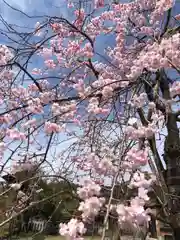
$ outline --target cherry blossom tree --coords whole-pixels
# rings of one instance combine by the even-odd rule
[[[55,161],[59,163],[58,172],[60,177],[69,177],[71,181],[77,181],[81,185],[76,193],[81,200],[77,211],[81,214],[72,217],[68,224],[60,223],[60,234],[70,239],[81,240],[86,232],[86,224],[92,222],[102,211],[104,215],[104,226],[101,239],[105,240],[106,228],[109,219],[115,219],[117,230],[129,225],[132,229],[147,227],[152,214],[148,206],[149,198],[148,193],[155,184],[159,186],[156,198],[162,209],[160,217],[158,212],[154,217],[171,225],[175,240],[180,238],[179,214],[180,210],[179,199],[180,195],[179,182],[180,176],[179,163],[180,149],[179,126],[179,97],[180,93],[179,70],[180,43],[179,24],[179,15],[173,16],[175,2],[171,0],[138,0],[127,3],[112,2],[100,0],[90,2],[67,2],[67,6],[71,12],[71,18],[67,19],[60,16],[38,16],[39,21],[35,25],[34,29],[20,32],[15,26],[9,25],[3,20],[5,28],[1,34],[13,42],[0,46],[1,88],[0,98],[1,102],[1,143],[2,172],[9,161],[13,165],[13,160],[20,156],[22,162],[31,168],[31,158],[37,158],[37,168],[44,166],[49,171],[57,172]],[[125,181],[129,188],[137,188],[137,195],[129,200],[126,195],[114,198],[115,186],[121,187]],[[105,198],[102,193],[102,189],[106,184],[110,186],[109,198]],[[109,45],[102,50],[101,42],[105,41],[106,37],[110,37]],[[147,179],[144,171],[148,169],[151,174],[151,178]],[[36,17],[32,17],[25,13],[21,13],[34,21]],[[160,138],[163,146],[157,146]],[[161,149],[165,153],[161,156]],[[60,147],[64,143],[65,148]]]

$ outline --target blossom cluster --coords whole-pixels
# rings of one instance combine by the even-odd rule
[[[139,96],[135,95],[133,97],[130,103],[132,107],[133,106],[139,108],[140,108],[144,106],[147,100],[147,94],[145,93],[141,93]]]
[[[85,179],[83,186],[83,187],[77,189],[77,194],[78,194],[80,198],[84,200],[89,198],[93,196],[99,196],[100,194],[101,187],[90,179],[86,180]]]
[[[48,134],[55,133],[59,133],[62,129],[63,128],[59,125],[55,123],[47,122],[45,122],[44,128],[46,133]]]
[[[99,103],[98,99],[93,97],[93,99],[92,97],[89,101],[88,108],[88,112],[92,114],[100,114],[104,113],[105,114],[109,112],[109,109],[107,108],[99,107]]]
[[[180,65],[179,58],[179,52],[178,50],[180,46],[180,34],[178,33],[168,38],[164,38],[161,42],[160,44],[156,42],[147,44],[144,50],[140,51],[139,55],[137,57],[133,62],[132,67],[130,71],[130,74],[126,76],[130,79],[133,79],[137,77],[142,73],[144,69],[147,69],[153,72],[157,71],[158,69],[165,68],[172,68],[172,66],[178,67]]]
[[[148,127],[141,126],[140,128],[136,129],[136,128],[132,126],[128,126],[126,129],[126,135],[129,139],[136,140],[137,140],[141,138],[152,138],[155,134],[157,131],[156,127],[154,126],[154,122],[153,124],[149,124]]]
[[[105,202],[105,199],[101,197],[98,197],[100,194],[101,187],[91,180],[86,180],[85,179],[84,184],[85,185],[80,188],[78,188],[77,193],[81,199],[85,200],[84,201],[80,202],[78,210],[83,213],[81,215],[82,221],[80,221],[76,219],[72,219],[66,224],[60,224],[60,231],[59,231],[62,236],[70,237],[72,239],[80,239],[82,238],[78,238],[86,232],[85,223],[86,223],[93,220],[98,214]]]
[[[122,204],[118,205],[117,207],[118,219],[119,223],[121,224],[126,223],[124,222],[130,223],[134,226],[140,226],[146,224],[147,226],[147,224],[150,219],[150,218],[147,211],[144,208],[145,200],[144,202],[142,198],[137,197],[133,199],[132,199],[130,203],[130,206],[125,206]],[[146,192],[145,193],[146,195]]]
[[[136,169],[140,167],[145,166],[148,162],[148,152],[147,148],[146,150],[140,150],[136,148],[133,148],[129,150],[126,155],[125,160],[124,162],[123,160],[123,167],[125,168]]]
[[[8,47],[4,45],[1,45],[0,48],[0,65],[2,66],[7,64],[9,60],[10,61],[13,57],[13,54],[12,53]]]
[[[84,171],[88,171],[92,170],[92,172],[94,172],[100,176],[108,176],[113,174],[117,172],[117,167],[113,165],[114,154],[103,154],[105,155],[101,157],[96,155],[95,153],[89,153],[89,155],[85,158],[84,162],[80,157],[79,162],[76,158],[76,162],[79,164],[76,166]]]
[[[144,208],[145,204],[149,201],[149,197],[147,194],[150,187],[155,180],[154,176],[148,180],[145,177],[144,173],[143,173],[139,171],[135,172],[131,181],[129,185],[130,188],[137,187],[138,189],[138,196],[135,196],[137,197],[131,199],[129,206],[122,204],[117,205],[116,210],[118,214],[119,218],[118,218],[120,225],[126,224],[124,223],[130,224],[135,227],[143,225],[147,225],[147,224],[150,219],[149,212]]]
[[[76,103],[73,101],[68,102],[70,103],[65,104],[61,104],[61,105],[57,103],[53,103],[52,106],[52,112],[54,116],[58,115],[63,114],[64,118],[68,118],[68,117],[70,118],[74,116],[76,112]]]
[[[36,164],[30,160],[28,158],[28,154],[25,154],[26,160],[25,162],[16,163],[12,166],[11,173],[14,174],[18,172],[25,171],[29,171],[35,168],[36,168]],[[21,185],[22,184],[18,183],[12,186],[14,187],[14,188],[18,190],[18,188],[19,190]]]
[[[101,208],[105,202],[105,199],[100,197],[99,199],[98,197],[100,194],[101,187],[95,183],[91,180],[85,180],[84,185],[81,189],[80,187],[77,192],[77,193],[84,201],[80,203],[78,210],[82,212],[82,218],[86,223],[86,221],[94,219],[95,216],[97,216]]]
[[[81,234],[82,236],[86,231],[86,229],[83,222],[79,221],[76,219],[72,219],[66,224],[61,223],[60,226],[60,230],[59,232],[61,235],[74,240],[82,240],[85,238],[81,238]]]
[[[179,95],[180,95],[180,82],[176,81],[172,84],[172,85],[170,89],[171,97],[175,97]]]
[[[21,133],[18,129],[14,128],[15,129],[7,129],[6,134],[10,139],[15,140],[21,140],[21,141],[26,139],[26,135],[22,132]]]
[[[87,221],[92,220],[97,216],[100,210],[104,204],[105,203],[105,199],[104,198],[92,197],[88,199],[87,199],[83,202],[80,203],[78,210],[82,212],[82,217],[83,221]]]
[[[131,188],[135,187],[140,188],[146,188],[146,189],[150,187],[155,180],[155,177],[151,176],[151,177],[148,181],[145,177],[145,174],[139,171],[134,173],[130,183],[129,186]]]

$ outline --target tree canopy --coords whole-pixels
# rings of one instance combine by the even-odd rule
[[[179,74],[180,70],[180,28],[179,24],[180,16],[176,10],[179,4],[172,0],[157,0],[115,1],[98,0],[92,1],[67,1],[66,8],[69,12],[69,16],[45,14],[38,16],[24,12],[3,0],[6,7],[18,13],[30,22],[28,26],[10,24],[2,15],[0,19],[2,27],[0,33],[3,42],[0,48],[0,127],[1,131],[0,138],[1,174],[8,172],[14,179],[10,186],[13,191],[12,196],[17,202],[11,209],[10,214],[0,223],[0,227],[28,212],[48,219],[50,210],[52,221],[57,221],[64,214],[70,214],[72,218],[69,222],[60,224],[60,234],[71,239],[81,239],[86,232],[86,224],[94,221],[103,209],[104,225],[101,238],[105,240],[108,218],[112,219],[114,232],[118,236],[118,229],[127,224],[134,229],[145,228],[147,232],[151,214],[146,207],[149,200],[148,192],[152,191],[154,185],[159,187],[154,192],[161,210],[154,213],[154,218],[170,224],[175,240],[180,239],[180,225],[179,221],[180,205],[180,190],[179,186],[180,174],[179,162],[180,150],[179,124],[180,120],[179,102],[180,90]],[[130,189],[137,189],[135,196],[127,197]],[[108,198],[104,197],[103,186],[108,186]],[[117,185],[124,196],[114,195]],[[1,195],[6,195],[6,189]],[[124,188],[125,183],[129,186]],[[59,215],[54,212],[60,211]],[[78,184],[77,189],[74,184]]]

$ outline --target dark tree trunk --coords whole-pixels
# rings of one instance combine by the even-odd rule
[[[177,118],[176,114],[172,111],[171,106],[167,106],[166,109],[166,119],[167,135],[164,146],[164,159],[166,163],[167,167],[167,171],[166,180],[168,189],[170,196],[168,200],[168,207],[170,215],[170,224],[172,228],[175,240],[179,240],[180,238],[180,144],[179,129],[177,123]],[[160,78],[160,86],[163,97],[167,101],[171,99],[170,95],[169,86],[166,76],[162,73],[161,77]]]
[[[149,226],[149,231],[151,235],[152,238],[157,238],[156,223],[156,219],[152,216],[151,215],[151,220]]]
[[[175,239],[180,239],[180,215],[179,217],[180,211],[180,146],[179,131],[176,120],[175,116],[173,114],[169,114],[168,119],[167,125],[168,133],[165,144],[164,149],[165,154],[164,157],[165,160],[167,165],[167,183],[169,191],[171,195],[168,203],[168,207],[171,215],[171,219],[170,219],[173,232],[174,232]]]
[[[109,231],[111,234],[109,236],[111,240],[121,240],[121,236],[119,226],[117,222],[117,220],[113,219],[109,219]]]
[[[180,240],[180,227],[178,228],[174,228],[173,230],[174,240]]]

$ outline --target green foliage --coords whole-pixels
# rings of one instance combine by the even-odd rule
[[[38,218],[47,221],[49,225],[50,223],[56,227],[60,222],[65,222],[69,220],[72,216],[76,210],[78,206],[78,199],[74,194],[76,187],[74,184],[67,181],[58,180],[57,178],[50,181],[45,178],[43,172],[40,170],[37,171],[33,169],[32,171],[18,171],[15,175],[16,182],[23,182],[23,189],[20,190],[28,197],[28,201],[25,203],[24,207],[28,207],[29,202],[40,201],[41,203],[31,207],[20,216],[13,224],[12,229],[17,230],[16,232],[20,233],[22,230],[22,225],[24,226],[24,230],[28,230],[28,223],[31,218]],[[17,195],[18,191],[12,189],[5,195],[1,197],[0,204],[0,208],[3,212],[0,217],[1,222],[7,218],[5,214],[12,206],[16,206],[17,202]],[[9,225],[4,229],[9,231]],[[42,191],[35,191],[39,189]],[[7,183],[7,188],[9,188],[8,185]]]
[[[67,183],[68,182],[62,181],[58,182],[53,181],[49,183],[45,181],[41,181],[40,183],[39,181],[39,187],[43,190],[38,194],[37,198],[38,200],[42,200],[47,198],[47,197],[51,196],[53,197],[52,198],[36,206],[26,213],[30,215],[31,217],[35,217],[40,218],[46,220],[50,220],[52,223],[57,224],[57,222],[69,220],[71,217],[74,211],[77,209],[78,205],[78,201],[73,195],[74,186]]]
[[[39,234],[34,234],[32,238],[32,240],[45,240],[45,235],[41,233],[37,233]]]

